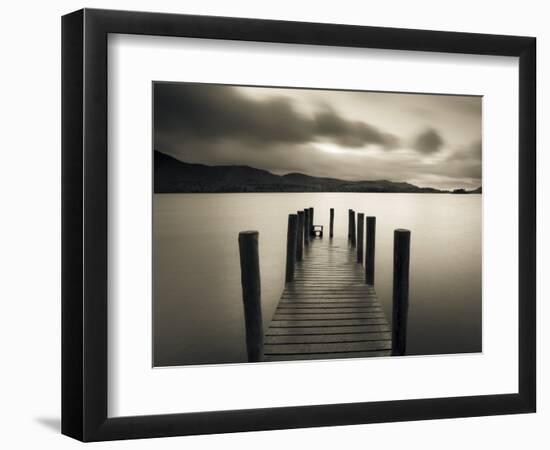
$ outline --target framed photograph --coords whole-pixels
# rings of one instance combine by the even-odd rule
[[[536,412],[536,104],[536,39],[523,37],[231,18],[83,9],[62,18],[62,260],[62,433],[83,441],[94,441]]]

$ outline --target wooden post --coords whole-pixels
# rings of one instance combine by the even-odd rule
[[[375,252],[376,218],[377,217],[369,216],[366,219],[366,251],[365,264],[366,284],[374,285],[375,275]]]
[[[304,231],[303,229],[304,237],[304,245],[309,245],[309,238],[310,232],[309,234],[310,218],[309,209],[304,209]]]
[[[352,247],[356,247],[356,217],[355,211],[352,210],[351,219],[351,245]]]
[[[298,218],[297,214],[289,214],[288,218],[287,241],[286,269],[285,283],[292,282],[294,279],[294,272],[296,256],[297,226]]]
[[[304,211],[297,211],[298,218],[297,235],[296,257],[296,261],[302,261],[303,257],[303,253],[304,231]]]
[[[240,258],[242,294],[244,309],[247,354],[249,362],[258,362],[263,360],[263,334],[261,304],[261,290],[259,260],[258,245],[259,235],[258,231],[244,231],[239,233],[238,237]]]
[[[349,209],[348,212],[348,240],[351,240],[351,218],[353,210],[351,209]]]
[[[393,298],[392,323],[392,355],[399,356],[406,354],[407,321],[408,311],[409,279],[410,251],[410,231],[403,229],[397,229],[394,231]]]
[[[310,231],[310,236],[314,237],[315,236],[314,229],[314,208],[310,206],[309,211],[310,216],[309,219]]]
[[[329,237],[332,238],[333,238],[333,234],[334,218],[334,208],[330,208],[330,220]]]
[[[358,213],[357,218],[357,262],[362,264],[363,262],[364,234],[364,213]]]

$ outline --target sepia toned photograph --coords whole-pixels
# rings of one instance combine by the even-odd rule
[[[153,363],[154,367],[477,353],[482,351],[482,96],[228,85],[155,81],[153,85]]]

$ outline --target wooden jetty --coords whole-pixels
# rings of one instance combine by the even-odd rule
[[[264,361],[270,361],[380,356],[387,356],[391,354],[391,329],[377,298],[374,286],[365,284],[365,275],[362,265],[356,263],[356,256],[345,240],[316,239],[311,241],[302,261],[296,264],[294,281],[285,285],[281,298],[270,325],[264,335]]]
[[[288,219],[285,285],[278,305],[267,330],[262,332],[261,298],[258,252],[258,231],[240,232],[239,239],[248,359],[252,362],[263,361],[280,361],[404,355],[406,350],[410,231],[398,229],[394,231],[394,270],[392,319],[390,324],[378,299],[374,285],[375,218],[359,213],[356,221],[355,210],[349,210],[348,240],[334,238],[324,239],[314,231],[321,226],[313,224],[313,208],[307,208],[297,214],[290,214]],[[330,209],[331,236],[333,228],[334,211]]]

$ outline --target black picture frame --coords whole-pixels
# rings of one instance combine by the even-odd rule
[[[234,18],[84,9],[62,17],[62,433],[83,441],[92,441],[339,425],[535,412],[536,404],[536,56],[536,39],[531,37],[462,33]],[[109,33],[183,37],[299,44],[490,55],[514,56],[519,58],[519,282],[518,299],[519,311],[519,384],[517,393],[478,396],[339,404],[108,418],[107,412],[107,142],[107,39]]]

